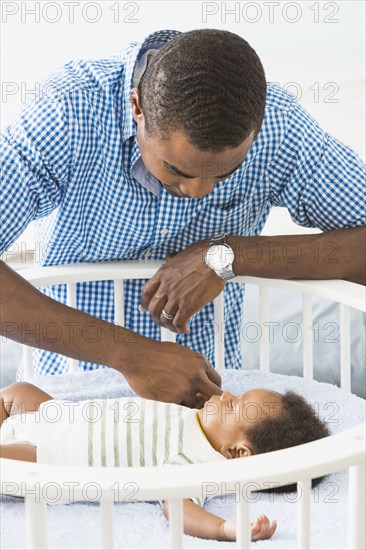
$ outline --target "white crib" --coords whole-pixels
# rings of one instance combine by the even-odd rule
[[[56,492],[59,498],[66,500],[70,498],[70,487],[73,483],[72,500],[79,501],[95,500],[95,494],[87,490],[94,487],[97,479],[102,528],[101,541],[103,549],[114,549],[113,518],[113,502],[128,500],[132,487],[139,487],[133,498],[139,501],[169,500],[170,518],[170,544],[172,549],[183,549],[183,527],[182,500],[202,490],[202,479],[210,479],[218,485],[217,494],[225,494],[229,485],[235,484],[237,508],[237,548],[246,549],[250,547],[250,532],[248,486],[266,488],[275,484],[297,483],[298,491],[297,549],[310,549],[310,497],[311,479],[344,469],[349,467],[348,548],[363,550],[366,546],[364,525],[365,503],[365,423],[313,443],[246,458],[217,463],[147,468],[88,468],[34,464],[27,462],[1,459],[1,493],[25,497],[27,541],[29,549],[47,549],[46,499],[54,499]],[[259,286],[260,322],[263,332],[268,325],[268,287],[283,288],[303,293],[303,378],[313,379],[312,318],[312,296],[324,297],[340,304],[341,382],[341,387],[349,392],[351,388],[350,345],[350,306],[365,312],[365,287],[343,281],[292,281],[247,277],[238,277],[233,281]],[[74,308],[76,304],[76,282],[114,280],[115,322],[123,327],[124,296],[123,279],[147,279],[152,277],[162,263],[153,261],[91,263],[35,268],[22,270],[21,275],[36,287],[58,284],[67,284],[67,304]],[[223,297],[219,296],[215,301],[215,320],[217,328],[215,335],[215,350],[216,364],[224,368],[224,348],[222,343],[223,311]],[[270,372],[269,340],[262,337],[260,347],[260,370]],[[24,346],[25,380],[33,378],[32,348]],[[175,341],[175,334],[162,328],[162,340]],[[77,362],[69,358],[69,373],[77,372]],[[120,482],[116,491],[117,471]],[[245,470],[241,465],[245,459]]]

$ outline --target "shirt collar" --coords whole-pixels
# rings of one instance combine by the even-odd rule
[[[197,418],[198,409],[190,409],[185,407],[183,415],[184,423],[184,430],[189,436],[185,441],[185,450],[189,456],[194,457],[200,462],[222,461],[227,459],[220,452],[216,451],[207,438]]]

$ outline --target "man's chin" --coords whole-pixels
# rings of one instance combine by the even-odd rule
[[[161,184],[167,192],[173,196],[181,198],[189,198],[187,196],[177,192],[173,189],[170,187],[166,186],[160,182]]]

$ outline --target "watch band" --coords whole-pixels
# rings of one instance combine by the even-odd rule
[[[223,234],[219,234],[212,237],[210,241],[210,246],[221,244],[228,246],[225,240],[226,233],[221,233]]]
[[[215,270],[216,274],[223,280],[226,282],[226,281],[231,279],[235,277],[235,275],[232,270],[232,266],[230,263],[227,267],[226,265],[225,268],[221,270]],[[223,245],[233,252],[232,249],[227,243],[225,239],[226,233],[224,233],[213,236],[210,241],[210,247],[219,245]]]

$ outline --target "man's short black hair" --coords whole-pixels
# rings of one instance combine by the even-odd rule
[[[295,392],[291,391],[287,391],[281,398],[281,412],[277,415],[273,415],[262,420],[245,430],[245,434],[252,445],[254,454],[258,454],[287,448],[311,442],[332,435],[325,423],[319,418],[316,412],[308,402],[301,396]],[[298,485],[294,484],[289,484],[262,491],[265,492],[276,492],[281,493],[295,491]],[[323,480],[325,476],[312,479],[312,487],[316,486]]]
[[[210,29],[198,29],[179,34],[166,43],[151,60],[138,86],[140,93],[140,103],[145,119],[145,130],[147,135],[163,141],[170,138],[172,131],[182,132],[190,144],[201,151],[219,152],[227,148],[236,148],[247,138],[253,129],[257,136],[264,117],[266,97],[266,79],[262,64],[254,49],[241,37],[226,30]]]

